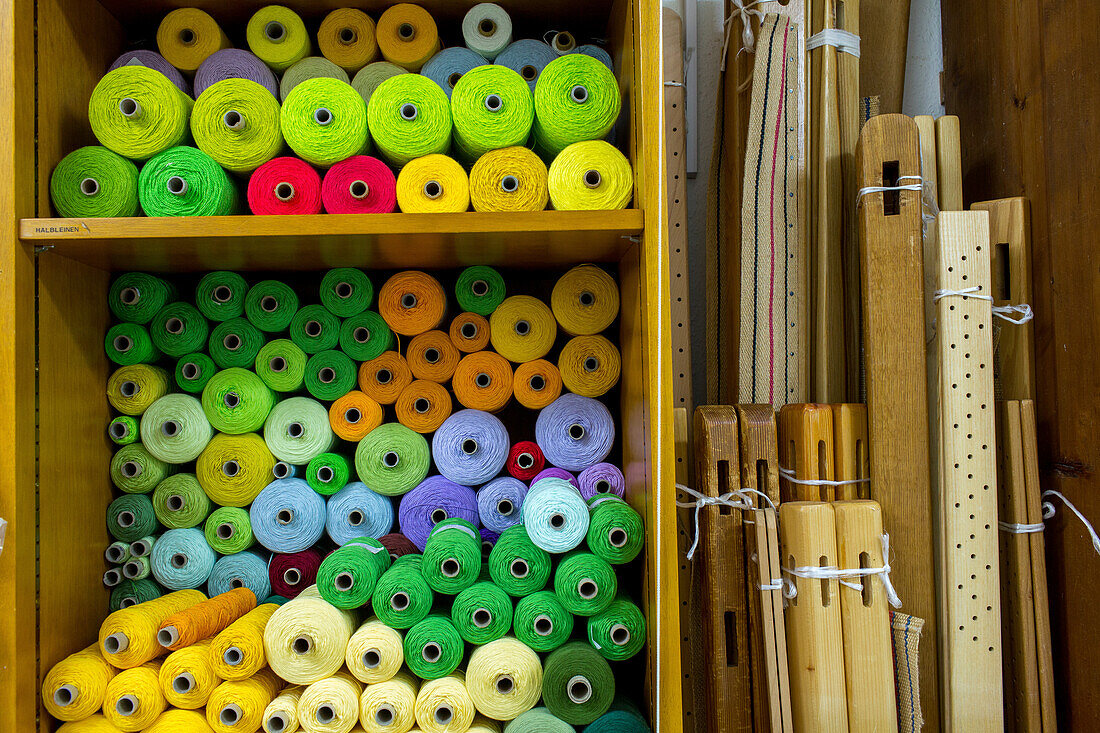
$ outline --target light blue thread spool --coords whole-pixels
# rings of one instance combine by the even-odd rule
[[[532,542],[538,547],[550,553],[562,553],[573,549],[582,543],[588,531],[589,519],[588,506],[578,490],[567,481],[556,478],[548,478],[538,482],[531,487],[522,505],[523,524]]]
[[[355,538],[368,537],[376,539],[390,532],[394,519],[394,510],[390,499],[375,492],[360,482],[351,482],[327,500],[327,512],[326,529],[330,538],[339,545],[343,545]]]

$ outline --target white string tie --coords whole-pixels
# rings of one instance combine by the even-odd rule
[[[732,0],[733,12],[725,21],[725,30],[721,63],[722,70],[726,70],[726,61],[734,19],[740,19],[742,25],[741,44],[743,50],[753,54],[755,46],[755,41],[751,18],[755,15],[763,20],[765,13],[753,6],[761,4],[765,0],[753,0],[747,3],[742,0]]]
[[[1042,498],[1045,499],[1049,496],[1057,497],[1071,510],[1084,525],[1091,537],[1093,547],[1098,554],[1100,554],[1100,537],[1091,523],[1061,492],[1054,490],[1047,490],[1042,493]],[[1044,501],[1042,506],[1044,519],[1050,519],[1055,513],[1056,509],[1052,502],[1048,501]]]
[[[1034,312],[1029,304],[1012,304],[1001,306],[992,306],[991,310],[994,315],[1014,325],[1022,325],[1034,319]],[[987,294],[981,294],[979,285],[959,290],[942,289],[934,292],[933,302],[937,302],[941,299],[947,297],[957,297],[970,298],[992,302],[993,298]]]
[[[682,82],[678,81],[664,81],[664,86],[680,87],[684,87],[686,85]]]
[[[793,470],[780,467],[779,472],[782,478],[792,483],[810,486],[843,486],[856,484],[869,483],[871,479],[867,478],[846,480],[805,479],[795,478],[795,473]]]
[[[695,502],[684,502],[676,501],[677,507],[694,508],[694,539],[685,557],[690,561],[696,551],[700,537],[700,522],[699,513],[702,508],[713,505],[721,505],[740,510],[751,510],[755,509],[750,499],[741,490],[728,492],[717,497],[706,496],[691,488],[677,483],[676,489],[696,498]],[[741,501],[733,501],[731,497],[737,497]]]
[[[973,286],[959,290],[943,289],[934,291],[933,302],[937,302],[946,297],[957,297],[970,298],[992,302],[992,298],[989,294],[980,294],[981,286]]]
[[[790,576],[811,579],[836,579],[845,586],[862,592],[862,583],[844,582],[850,578],[862,578],[876,575],[880,576],[888,602],[895,608],[900,608],[902,604],[889,578],[892,569],[889,560],[889,536],[885,532],[881,537],[883,552],[883,566],[875,568],[864,568],[842,569],[835,566],[802,566],[791,569],[781,568],[782,572]],[[797,595],[797,589],[793,582],[786,578],[789,588],[784,590],[784,594],[789,600]]]
[[[840,52],[849,54],[858,59],[860,55],[860,36],[845,30],[836,28],[824,29],[810,37],[806,43],[806,52],[824,46],[832,46]]]
[[[917,175],[898,176],[898,185],[892,186],[872,186],[864,187],[858,190],[856,200],[856,204],[857,210],[861,202],[863,197],[870,194],[897,191],[914,191],[923,192],[923,180],[921,176]],[[907,179],[915,180],[918,183],[910,184],[901,184],[900,182]]]
[[[1017,534],[1035,533],[1044,531],[1046,525],[1041,522],[1039,523],[1028,524],[1012,523],[1000,521],[998,523],[1000,531]]]

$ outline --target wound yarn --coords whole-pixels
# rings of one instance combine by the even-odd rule
[[[107,511],[107,527],[110,534],[114,539],[128,543],[141,539],[157,529],[157,522],[152,504],[146,495],[137,494],[118,497],[109,504]]]
[[[520,441],[513,445],[510,451],[506,467],[510,475],[522,481],[529,481],[541,472],[545,467],[545,459],[540,448],[532,441]]]
[[[380,405],[361,391],[353,390],[334,401],[329,410],[329,423],[336,437],[346,441],[357,442],[362,439],[372,430],[381,424],[383,417],[382,409]]]
[[[590,550],[600,558],[612,564],[621,564],[632,561],[641,551],[645,542],[644,526],[641,516],[623,500],[613,494],[600,494],[589,500],[591,515],[587,537],[587,543]]]
[[[548,177],[548,186],[551,203],[555,210],[617,210],[626,208],[630,204],[633,194],[633,173],[629,162],[625,156],[613,146],[602,140],[574,142],[555,157],[549,168]]]
[[[476,212],[518,212],[541,211],[545,209],[549,200],[546,164],[534,153],[525,147],[514,146],[488,151],[479,157],[470,170],[470,182],[471,202]]]
[[[451,619],[459,633],[466,642],[477,645],[486,644],[505,636],[511,627],[513,615],[512,601],[506,592],[491,582],[479,581],[458,593],[455,597],[451,611]]]
[[[158,674],[159,685],[167,703],[173,707],[191,710],[203,708],[214,689],[221,681],[215,673],[209,658],[210,640],[203,639],[169,654],[162,664]]]
[[[70,655],[53,666],[44,678],[42,685],[42,701],[50,715],[62,721],[76,721],[85,719],[99,710],[105,697],[107,685],[118,671],[105,660],[97,643],[86,648]]]
[[[317,589],[323,599],[335,607],[345,609],[357,609],[368,603],[377,580],[388,567],[390,561],[388,553],[378,541],[368,537],[360,537],[352,539],[328,555],[322,562],[317,575]]]
[[[169,530],[162,534],[154,546],[149,560],[152,574],[159,584],[170,590],[178,590],[198,588],[208,580],[217,556],[206,542],[202,532],[194,528]]]
[[[176,302],[165,306],[154,316],[149,325],[149,334],[155,347],[166,355],[172,357],[178,357],[193,351],[201,350],[205,344],[209,329],[208,323],[198,310],[192,305],[182,302]]]
[[[143,66],[127,65],[108,72],[96,85],[88,102],[88,119],[93,133],[102,146],[130,160],[146,160],[183,142],[189,133],[189,119],[193,101],[160,72]]]
[[[554,592],[567,610],[578,616],[592,616],[605,610],[615,597],[617,590],[617,579],[613,568],[605,561],[590,553],[578,550],[569,554],[559,563],[554,575]]]
[[[533,650],[541,653],[553,651],[569,640],[574,626],[574,618],[552,591],[541,590],[522,597],[517,601],[513,616],[514,633],[517,638]]]
[[[359,716],[359,698],[362,691],[362,684],[346,671],[342,670],[332,676],[318,681],[305,688],[301,694],[298,706],[298,717],[301,727],[308,733],[349,733],[356,724]]]
[[[318,493],[325,496],[331,496],[342,490],[347,485],[351,471],[351,465],[348,459],[338,454],[332,453],[323,453],[310,460],[306,468],[305,478],[308,484]]]
[[[224,322],[242,316],[244,312],[244,303],[248,288],[247,282],[239,273],[227,271],[214,271],[203,276],[196,287],[195,294],[195,304],[199,311],[208,319],[217,322]]]
[[[497,4],[485,2],[477,4],[468,10],[462,21],[462,35],[467,47],[491,61],[503,51],[512,41],[512,21],[506,10]]]
[[[513,597],[522,597],[536,592],[545,588],[551,574],[551,561],[549,553],[537,546],[531,539],[525,526],[517,524],[501,533],[489,555],[488,564],[490,576],[495,583]]]
[[[569,642],[553,652],[545,659],[543,669],[543,700],[550,712],[572,725],[587,725],[608,711],[615,694],[615,678],[606,660],[585,642]]]
[[[401,393],[413,380],[412,374],[405,358],[396,351],[385,351],[377,357],[361,364],[358,373],[358,383],[361,390],[370,397],[383,405],[393,404]]]
[[[370,97],[381,82],[393,76],[410,73],[401,67],[386,61],[377,61],[368,64],[357,72],[352,81],[352,85],[360,94],[365,102],[369,105]]]
[[[516,368],[513,381],[513,390],[516,401],[528,409],[539,410],[548,406],[560,396],[562,388],[562,382],[560,374],[555,365],[543,359],[536,360],[522,363]]]
[[[311,546],[320,539],[324,531],[326,513],[325,500],[313,491],[304,480],[296,478],[273,480],[256,496],[249,510],[253,533],[259,543],[272,552],[289,553],[299,552]]]
[[[625,491],[625,479],[620,469],[612,464],[608,463],[597,463],[583,470],[577,478],[577,483],[582,495],[586,500],[590,501],[600,495],[607,494],[612,494],[621,498]]]
[[[501,472],[506,462],[510,442],[505,424],[488,412],[466,409],[453,414],[446,420],[435,433],[432,440],[432,454],[437,468],[441,474],[453,482],[465,486],[475,486],[486,482]]]
[[[349,484],[328,499],[326,529],[330,538],[339,545],[343,545],[354,539],[361,538],[371,538],[376,539],[389,532],[393,524],[394,514],[392,503],[388,498],[373,491],[361,482],[354,482]]]
[[[390,7],[380,16],[376,26],[376,39],[381,54],[387,61],[413,72],[418,72],[425,63],[429,59],[438,51],[440,44],[437,27],[434,19],[428,11],[416,5],[405,3],[400,3]]]
[[[321,598],[315,585],[302,591],[298,596],[279,607],[272,615],[264,631],[264,647],[270,668],[283,679],[294,684],[310,684],[333,674],[343,665],[348,642],[357,625],[353,612],[335,608]]]
[[[306,397],[292,397],[276,404],[264,424],[264,439],[272,453],[278,459],[294,465],[306,465],[312,458],[331,449],[334,439],[334,435],[328,421],[328,412],[321,403]]]
[[[119,730],[129,733],[142,730],[153,723],[166,708],[167,703],[160,688],[158,676],[161,663],[157,660],[151,660],[139,666],[121,671],[107,683],[103,705],[103,716]]]
[[[198,98],[207,87],[226,79],[243,79],[258,83],[271,93],[274,99],[278,97],[278,80],[272,71],[258,57],[246,50],[231,48],[224,48],[213,53],[204,60],[195,73],[194,80],[195,97]]]
[[[218,366],[224,369],[234,367],[251,368],[259,351],[265,343],[265,336],[245,318],[237,317],[220,323],[212,329],[209,340],[208,349],[212,358]]]
[[[166,14],[157,29],[156,40],[158,48],[166,61],[176,68],[186,72],[195,72],[209,55],[232,45],[225,33],[210,15],[198,8],[179,8]],[[196,89],[196,95],[201,90]]]
[[[465,169],[454,159],[442,154],[429,154],[411,160],[402,167],[396,182],[396,198],[400,210],[405,213],[459,213],[469,210],[469,180]]]
[[[446,313],[447,303],[445,291],[435,278],[421,271],[410,270],[398,273],[390,277],[379,291],[378,302],[379,313],[394,332],[404,336],[414,336],[433,329],[441,324]]]
[[[580,471],[596,463],[604,461],[610,452],[615,439],[614,421],[607,407],[595,399],[573,394],[564,394],[547,407],[539,412],[535,427],[536,441],[542,449],[547,460],[554,465],[570,471]]]
[[[367,108],[367,119],[372,139],[384,158],[392,165],[399,168],[415,158],[431,154],[446,154],[450,148],[452,125],[451,109],[447,96],[439,86],[427,77],[416,74],[399,74],[383,80],[372,93]]]
[[[424,682],[418,692],[414,708],[418,726],[425,733],[449,733],[453,731],[467,731],[472,723],[475,713],[474,705],[465,686],[465,674],[461,671],[457,670],[450,675]]]
[[[323,56],[341,68],[348,74],[354,74],[378,56],[378,50],[374,21],[363,11],[352,8],[339,8],[327,13],[317,32],[317,41],[319,49]]]
[[[521,39],[509,44],[496,58],[494,64],[505,66],[520,74],[533,93],[535,90],[537,81],[544,68],[558,57],[551,47],[541,40],[531,39]]]
[[[197,480],[211,500],[220,505],[230,507],[247,507],[270,481],[275,460],[264,441],[253,432],[240,435],[216,434],[200,455],[195,466]]]
[[[160,358],[161,354],[153,344],[147,329],[143,326],[135,323],[120,323],[113,326],[109,329],[105,337],[105,352],[109,359],[116,364],[123,365],[130,365],[154,361]]]
[[[143,414],[140,428],[146,450],[156,458],[170,464],[180,464],[195,460],[207,446],[213,434],[213,430],[198,399],[186,394],[175,393],[159,397]]]
[[[377,158],[363,155],[351,157],[334,165],[325,175],[322,186],[322,198],[326,212],[333,214],[353,214],[390,213],[396,210],[396,180],[393,173],[387,165]]]
[[[492,351],[481,351],[465,355],[460,361],[452,378],[452,388],[456,398],[464,407],[489,412],[496,412],[504,408],[510,400],[513,392],[513,377],[511,365],[506,358]]]
[[[288,599],[294,598],[305,588],[315,584],[317,571],[324,556],[322,552],[315,548],[309,548],[297,553],[272,555],[268,569],[273,592]]]
[[[515,477],[507,476],[494,479],[480,488],[477,493],[478,512],[481,524],[487,529],[499,534],[522,521],[522,504],[528,492],[528,486]]]
[[[449,331],[450,340],[460,352],[471,353],[483,350],[488,346],[490,334],[488,320],[483,316],[470,312],[466,312],[458,315],[452,320]]]
[[[580,265],[571,269],[556,282],[551,297],[551,308],[562,330],[571,335],[591,335],[600,333],[611,326],[618,314],[620,301],[618,287],[613,278],[603,269],[595,265]]]
[[[145,364],[136,364],[118,368],[109,377],[107,385],[107,398],[112,407],[125,416],[140,416],[157,400],[167,393],[170,385],[168,374],[161,368]]]
[[[349,642],[346,653],[347,669],[363,684],[377,684],[393,678],[402,668],[404,658],[401,632],[372,617],[362,624],[353,634]]]
[[[500,720],[510,720],[531,709],[537,704],[542,694],[543,673],[541,660],[534,651],[513,637],[503,637],[476,648],[471,655],[466,670],[466,684],[470,697],[478,712],[488,717]]]
[[[294,733],[299,727],[297,712],[297,706],[304,688],[300,686],[288,686],[281,691],[265,709],[263,715],[263,730],[267,733]]]
[[[360,698],[360,723],[366,733],[393,733],[397,731],[410,731],[415,725],[415,703],[420,681],[407,672],[400,671],[387,681],[367,685]]]
[[[600,335],[574,337],[563,347],[559,355],[558,366],[564,386],[573,393],[588,397],[601,397],[618,384],[621,370],[621,359],[619,351],[609,340]]]
[[[495,309],[489,319],[492,346],[500,355],[515,363],[523,363],[539,359],[545,356],[553,346],[557,335],[557,325],[550,308],[539,299],[525,295],[515,295],[507,298]]]
[[[253,676],[267,665],[263,642],[263,633],[268,621],[278,606],[272,603],[263,603],[231,624],[212,639],[208,658],[217,676],[225,680],[242,680]]]
[[[532,484],[524,500],[522,508],[523,523],[532,542],[543,550],[552,553],[564,553],[578,546],[585,538],[589,524],[589,514],[588,507],[577,488],[561,478],[545,478]]]
[[[431,611],[435,595],[424,579],[421,570],[423,561],[421,554],[409,553],[398,558],[377,582],[372,598],[372,607],[379,620],[389,627],[396,629],[408,629],[423,620]]]
[[[178,387],[183,391],[194,394],[201,393],[206,384],[217,370],[216,366],[213,361],[208,355],[196,352],[182,356],[177,362],[175,372],[175,380]]]
[[[195,527],[206,519],[211,507],[210,502],[194,474],[180,473],[168,477],[159,483],[152,494],[152,506],[157,519],[166,529],[173,529]]]
[[[252,546],[255,540],[251,527],[248,511],[242,508],[222,506],[213,511],[206,520],[204,527],[204,535],[209,545],[217,552],[223,555],[232,555],[242,552]],[[257,598],[267,597],[257,593]]]
[[[431,614],[409,629],[404,638],[403,645],[406,664],[413,673],[424,680],[438,679],[449,675],[457,669],[462,660],[465,644],[449,619],[440,614]]]
[[[444,384],[450,380],[460,359],[460,355],[447,333],[440,330],[432,330],[413,336],[406,349],[406,359],[414,378]]]
[[[108,616],[100,626],[98,643],[104,657],[112,666],[123,669],[136,667],[165,653],[156,638],[160,623],[175,612],[189,607],[207,598],[198,590],[182,590],[114,612]]]
[[[121,273],[112,283],[108,295],[108,305],[113,315],[120,320],[129,323],[146,324],[166,305],[175,300],[177,293],[174,285],[156,276],[138,272]]]
[[[138,49],[124,52],[113,61],[108,71],[127,65],[139,65],[154,69],[164,75],[186,95],[198,97],[197,93],[192,95],[191,86],[176,67],[170,63],[159,53],[149,50]]]
[[[460,519],[445,519],[434,526],[426,542],[422,563],[422,572],[427,583],[435,592],[448,595],[455,595],[475,583],[480,575],[482,565],[480,536],[475,525]]]
[[[437,430],[451,414],[453,407],[450,394],[444,385],[435,382],[417,379],[402,391],[394,405],[395,414],[399,423],[421,434],[431,433]]]
[[[257,215],[299,215],[320,214],[322,210],[321,189],[321,176],[311,165],[295,157],[277,157],[259,167],[248,180],[247,197],[250,210]]]
[[[278,155],[283,146],[279,102],[261,84],[247,79],[232,78],[219,81],[208,86],[196,101],[190,120],[191,132],[197,147],[227,170],[238,173],[250,173]]]
[[[216,561],[207,583],[208,593],[213,597],[238,589],[249,590],[258,600],[266,599],[271,593],[266,560],[261,556],[260,551],[243,551],[222,557]]]
[[[568,54],[551,61],[540,74],[534,91],[535,119],[533,130],[535,147],[554,157],[571,144],[582,141],[602,139],[608,134],[618,118],[621,106],[621,95],[615,75],[599,60],[583,54]]]
[[[262,723],[264,711],[278,693],[284,683],[269,669],[261,669],[249,678],[224,682],[213,691],[206,706],[206,716],[208,724],[218,733],[233,733],[237,731],[257,731]]]
[[[151,455],[141,443],[134,443],[122,447],[113,455],[110,466],[110,474],[115,487],[128,494],[143,494],[151,492],[161,481],[174,471],[173,467]]]
[[[529,137],[534,117],[534,106],[530,88],[519,74],[505,66],[485,65],[470,70],[459,79],[450,94],[455,145],[465,159],[472,162],[491,150],[525,145]]]
[[[289,334],[292,341],[307,354],[311,355],[323,351],[335,348],[338,341],[340,321],[321,304],[312,304],[303,307],[296,312],[289,325]]]
[[[428,60],[420,70],[420,74],[434,81],[444,92],[450,100],[453,90],[460,79],[476,67],[486,64],[486,60],[481,56],[467,48],[457,46],[440,50]]]
[[[317,77],[302,81],[291,90],[284,101],[281,112],[281,125],[287,145],[300,157],[313,165],[326,168],[366,150],[369,141],[367,107],[362,98],[348,83],[338,79]]]
[[[306,365],[305,384],[307,391],[317,400],[332,401],[352,390],[356,383],[357,370],[354,362],[344,353],[333,348],[312,355]]]
[[[393,347],[393,334],[389,327],[378,313],[371,311],[364,311],[345,319],[341,325],[339,340],[340,349],[354,360],[363,362],[374,360]]]
[[[272,391],[284,393],[297,391],[303,384],[308,357],[301,348],[288,339],[274,339],[263,346],[257,354],[254,365],[256,374]]]
[[[197,148],[179,145],[160,152],[146,162],[139,173],[138,193],[142,208],[147,215],[157,217],[222,216],[236,213],[239,205],[239,195],[235,184],[218,162]]]
[[[640,652],[645,643],[646,627],[644,615],[637,605],[621,596],[612,601],[605,610],[588,618],[587,625],[587,634],[590,644],[605,658],[612,661],[621,661],[631,658]]]
[[[238,367],[231,367],[217,372],[207,383],[202,392],[202,407],[213,428],[218,431],[230,435],[241,435],[258,430],[264,423],[275,404],[275,395],[254,372]]]
[[[440,474],[428,477],[401,498],[398,514],[399,525],[402,533],[420,549],[424,549],[429,535],[436,524],[450,518],[462,519],[476,526],[478,522],[478,515],[476,495],[472,489],[455,483]]]
[[[555,466],[550,466],[541,471],[529,482],[529,486],[533,486],[544,478],[559,478],[566,481],[579,489],[579,483],[575,476],[570,472]]]
[[[424,480],[429,470],[430,454],[428,444],[423,436],[399,423],[384,423],[370,432],[357,446],[355,456],[356,473],[361,481],[378,493],[387,496],[398,496],[411,490]]]
[[[84,146],[69,153],[58,163],[50,177],[50,198],[57,216],[74,218],[95,217],[134,217],[138,211],[138,198],[137,191],[138,169],[132,162],[102,146]]]
[[[308,55],[311,47],[310,37],[300,16],[291,9],[277,5],[270,5],[260,9],[250,17],[246,30],[246,37],[250,50],[275,72],[283,72],[296,62]]]
[[[328,59],[322,57],[308,56],[296,62],[285,71],[280,82],[280,99],[284,101],[295,86],[308,79],[317,78],[328,78],[338,80],[350,85],[350,79],[346,71]]]

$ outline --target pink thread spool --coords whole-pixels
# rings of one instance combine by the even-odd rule
[[[258,168],[249,179],[247,195],[249,206],[253,213],[259,215],[300,214],[318,214],[322,212],[321,179],[316,170],[305,161],[292,157],[279,157],[271,160]]]
[[[390,213],[396,209],[396,178],[387,165],[377,158],[359,155],[354,156],[332,166],[324,176],[321,195],[326,212],[333,214],[356,213]]]

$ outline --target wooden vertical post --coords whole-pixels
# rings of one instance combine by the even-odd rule
[[[835,480],[833,418],[831,406],[822,404],[794,404],[783,406],[779,413],[779,437],[781,462],[783,469],[794,472],[794,478],[802,480]],[[786,501],[832,501],[836,495],[835,487],[823,485],[819,486],[800,484],[783,477],[780,481],[781,495]]]

